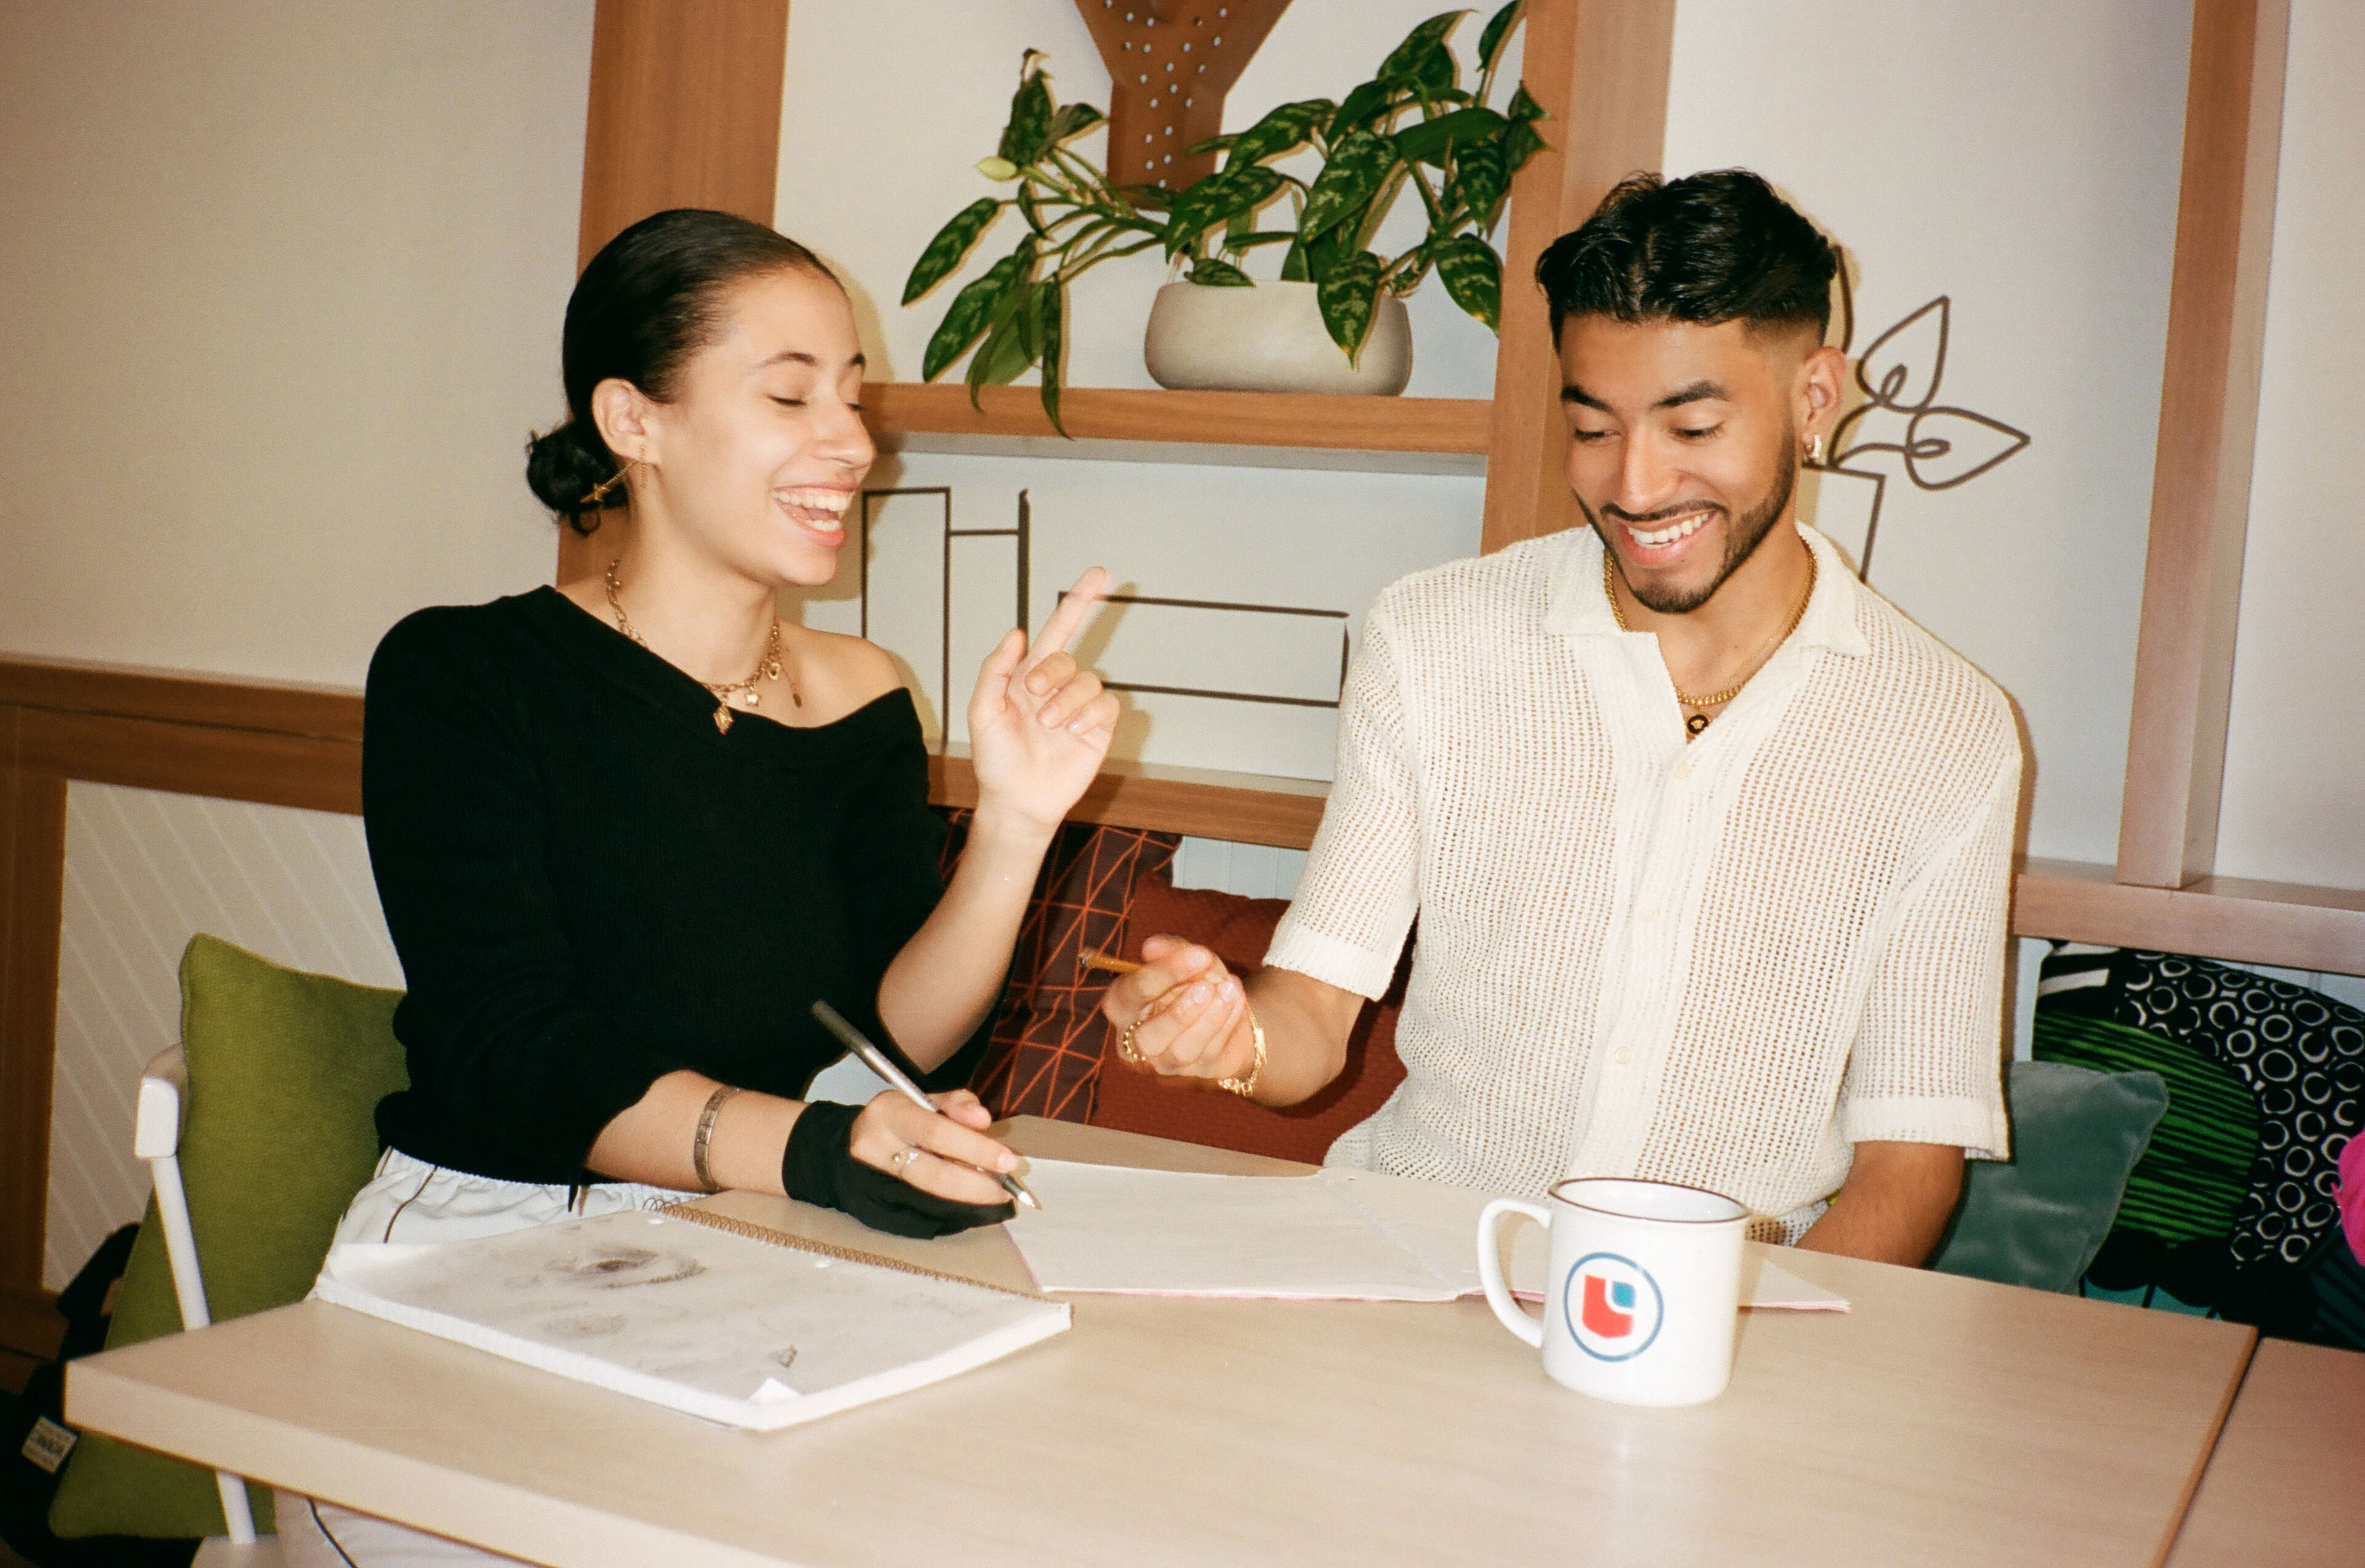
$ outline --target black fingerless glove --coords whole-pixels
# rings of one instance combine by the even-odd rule
[[[833,1103],[810,1103],[797,1117],[784,1150],[781,1171],[784,1189],[790,1198],[846,1213],[874,1229],[913,1238],[935,1238],[1012,1218],[1015,1210],[1012,1203],[982,1207],[939,1197],[855,1158],[850,1151],[851,1132],[863,1108]]]

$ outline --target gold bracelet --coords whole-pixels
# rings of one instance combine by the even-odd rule
[[[711,1194],[722,1190],[713,1179],[709,1165],[710,1146],[712,1130],[723,1103],[741,1092],[737,1087],[723,1083],[716,1088],[704,1104],[697,1124],[693,1141],[692,1159],[694,1174],[702,1191]]]
[[[1267,1049],[1264,1033],[1251,1010],[1248,1010],[1248,1017],[1252,1033],[1253,1062],[1246,1075],[1216,1080],[1217,1086],[1248,1099],[1253,1099],[1255,1089],[1267,1060]]]

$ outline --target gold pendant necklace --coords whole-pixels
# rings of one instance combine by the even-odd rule
[[[776,615],[770,625],[766,649],[755,670],[742,681],[720,684],[699,682],[719,702],[712,718],[719,734],[728,734],[735,719],[729,702],[733,697],[744,697],[750,709],[760,707],[759,687],[766,679],[781,680],[784,669],[779,657],[780,624]],[[614,615],[620,631],[636,644],[647,650],[650,646],[630,622],[621,601],[621,588],[616,563],[611,562],[605,575],[607,602]],[[793,705],[801,710],[801,694],[792,680],[787,682]]]
[[[1684,721],[1687,737],[1697,738],[1709,725],[1714,716],[1704,710],[1719,708],[1737,697],[1762,666],[1762,661],[1753,665],[1748,675],[1726,689],[1703,696],[1691,696],[1676,689],[1679,705],[1690,710]],[[1755,660],[1786,639],[1799,627],[1810,601],[1819,575],[1819,562],[1810,551],[1810,576],[1807,588],[1784,626],[1752,655]],[[1617,626],[1622,632],[1631,632],[1615,592],[1615,568],[1611,554],[1604,547],[1604,586]]]

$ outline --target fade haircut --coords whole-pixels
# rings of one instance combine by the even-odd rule
[[[1555,241],[1539,258],[1535,276],[1548,297],[1554,342],[1570,316],[1597,313],[1629,324],[1671,320],[1709,326],[1740,319],[1756,330],[1807,329],[1821,342],[1828,328],[1837,253],[1821,233],[1754,173],[1737,169],[1697,174],[1669,183],[1653,174],[1633,174],[1611,190],[1583,225]]]

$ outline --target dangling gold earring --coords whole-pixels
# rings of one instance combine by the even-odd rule
[[[1823,461],[1823,440],[1821,433],[1810,436],[1806,455],[1808,465],[1821,467]]]
[[[613,475],[586,494],[581,504],[587,507],[596,507],[603,504],[607,496],[620,484],[624,482],[630,470],[634,465],[629,461],[621,465]]]

